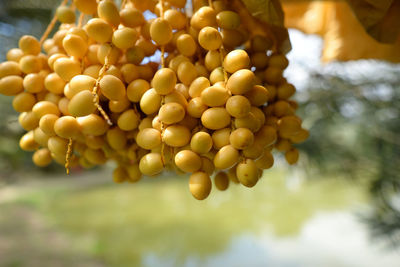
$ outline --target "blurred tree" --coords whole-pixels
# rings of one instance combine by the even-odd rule
[[[321,71],[313,71],[306,86],[307,90],[299,92],[298,97],[302,103],[300,104],[302,117],[306,118],[307,123],[311,124],[309,140],[299,147],[307,154],[310,166],[317,166],[322,173],[330,173],[349,176],[366,183],[375,199],[372,213],[367,219],[370,223],[373,233],[387,235],[400,244],[400,122],[399,118],[400,96],[400,70],[397,66],[375,61],[360,61],[348,63],[334,63],[330,69]]]

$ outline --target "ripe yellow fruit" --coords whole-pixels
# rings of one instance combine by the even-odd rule
[[[234,95],[236,96],[232,96],[227,100],[226,105],[226,109],[229,114],[233,117],[238,118],[244,118],[248,116],[250,112],[251,109],[251,105],[249,101],[246,97],[239,95]]]
[[[187,34],[182,34],[177,38],[176,43],[177,48],[181,55],[188,56],[188,57],[192,56],[196,53],[197,47],[197,45],[195,41],[191,35]]]
[[[272,154],[269,150],[265,150],[262,156],[256,160],[255,161],[257,168],[262,169],[268,169],[272,167],[274,163],[274,158]]]
[[[43,148],[36,151],[35,152],[32,157],[33,162],[36,166],[41,167],[45,167],[49,165],[52,161],[51,153],[49,149],[45,148]]]
[[[251,105],[256,106],[261,106],[265,104],[270,98],[270,94],[268,90],[263,86],[259,85],[254,85],[248,92],[243,95],[250,101]]]
[[[136,30],[132,28],[125,27],[114,31],[112,38],[112,43],[117,47],[121,49],[126,49],[130,48],[134,46],[138,38],[138,34]]]
[[[237,49],[228,53],[225,57],[223,61],[223,66],[226,71],[230,73],[234,73],[239,70],[242,69],[247,69],[250,65],[250,59],[248,55],[244,50]]]
[[[70,138],[74,138],[79,134],[80,130],[80,126],[75,118],[71,116],[63,116],[56,120],[54,124],[54,132],[59,136],[66,139]]]
[[[140,107],[142,111],[146,114],[151,114],[156,113],[159,109],[161,105],[161,97],[156,91],[153,87],[144,93],[140,100]]]
[[[202,124],[207,128],[212,130],[216,130],[224,128],[230,124],[231,120],[231,118],[229,114],[226,110],[225,108],[219,107],[212,107],[214,108],[210,108],[203,112],[201,119]]]
[[[113,30],[110,24],[109,24],[104,20],[100,18],[91,18],[84,27],[89,37],[93,39],[97,42],[101,44],[103,43],[110,42],[112,38]]]
[[[161,144],[161,135],[160,131],[157,130],[152,128],[146,128],[139,131],[136,137],[136,141],[139,146],[145,149],[151,150],[157,147]]]
[[[75,13],[73,9],[69,7],[63,6],[61,6],[56,9],[56,14],[57,18],[61,23],[70,24],[74,23],[76,19]]]
[[[205,27],[200,30],[198,37],[199,44],[205,49],[208,50],[216,50],[220,48],[222,44],[222,38],[218,30],[212,27]]]
[[[200,118],[205,110],[207,110],[208,106],[204,104],[201,98],[202,97],[196,97],[192,99],[191,99],[188,104],[187,107],[187,113],[191,116],[195,118]]]
[[[252,187],[258,182],[259,176],[258,169],[255,163],[252,159],[246,159],[244,163],[239,163],[236,168],[236,173],[237,177],[241,184],[242,184],[247,187]]]
[[[20,59],[19,64],[21,71],[26,74],[33,73],[37,73],[40,71],[42,67],[42,63],[39,57],[31,55],[25,55]]]
[[[35,129],[39,124],[39,118],[36,117],[33,112],[29,111],[31,112],[24,112],[19,115],[18,120],[19,123],[24,130],[29,131]]]
[[[86,53],[88,48],[87,43],[83,38],[77,35],[71,34],[67,34],[65,38],[63,40],[63,47],[69,56],[72,56],[78,58],[82,58],[84,57]]]
[[[156,18],[151,24],[150,29],[150,33],[151,39],[155,41],[158,45],[165,45],[171,41],[172,39],[172,28],[168,21],[164,19],[160,18]]]
[[[273,127],[268,125],[264,125],[257,133],[257,137],[263,145],[265,148],[265,146],[269,146],[275,143],[277,139],[277,132],[275,128]]]
[[[174,161],[177,167],[181,170],[188,173],[193,173],[197,171],[201,168],[202,162],[201,158],[194,152],[190,150],[182,150],[175,155]]]
[[[120,129],[125,131],[129,131],[133,130],[137,128],[139,124],[140,118],[139,114],[134,110],[133,109],[129,109],[125,111],[118,117],[118,119],[117,124]]]
[[[91,114],[86,116],[77,118],[77,120],[80,126],[82,133],[86,135],[100,136],[106,133],[108,126],[106,122],[99,116],[95,114]]]
[[[77,60],[70,58],[65,58],[61,57],[63,58],[58,58],[54,63],[54,71],[65,81],[69,81],[74,77],[80,74],[81,74],[81,69],[80,64]]]
[[[142,157],[139,163],[139,166],[140,172],[144,174],[144,175],[153,176],[157,175],[157,174],[161,173],[164,168],[164,166],[161,155],[158,153],[148,153]]]
[[[36,99],[34,95],[30,93],[24,92],[22,92],[17,95],[14,98],[12,102],[12,105],[15,110],[19,112],[26,112],[30,111],[36,102]]]
[[[39,42],[36,38],[30,35],[25,35],[21,37],[19,41],[19,47],[25,55],[37,55],[40,53],[41,49]]]
[[[57,73],[52,73],[48,75],[47,75],[45,79],[44,80],[44,87],[50,92],[56,94],[63,94],[66,83]],[[24,84],[27,83],[28,89],[29,87],[31,92],[33,90],[35,91],[39,89],[33,87],[37,84],[38,84],[40,91],[38,92],[42,91],[43,78],[38,75],[34,76],[36,74],[30,74],[25,77],[24,82]],[[26,77],[30,75],[32,75],[30,79],[26,79]],[[24,86],[25,88],[26,90],[26,86]]]
[[[79,117],[86,116],[93,113],[96,109],[96,107],[94,104],[94,97],[92,93],[88,90],[85,90],[78,93],[72,97],[68,104],[68,112],[72,115],[76,117]]]
[[[10,75],[0,79],[0,94],[11,96],[16,95],[24,90],[23,83],[23,79],[19,76],[14,75]]]
[[[97,10],[98,16],[114,27],[118,26],[120,22],[120,18],[118,9],[114,2],[111,0],[103,0],[98,3]]]
[[[173,9],[169,9],[164,12],[164,19],[168,21],[172,28],[172,29],[179,30],[185,28],[186,24],[186,17],[183,13],[178,11],[178,10]]]
[[[48,148],[50,151],[52,153],[56,155],[62,155],[65,159],[65,155],[67,151],[68,141],[68,140],[57,136],[53,136],[48,139]]]
[[[140,79],[136,79],[129,84],[127,88],[127,96],[130,101],[135,102],[140,102],[140,100],[145,92],[150,89],[150,85],[146,80]]]
[[[205,65],[207,69],[207,70],[212,71],[218,67],[219,67],[222,65],[220,52],[217,50],[212,50],[208,51],[205,57]]]
[[[156,92],[161,95],[166,95],[170,93],[174,90],[177,80],[177,78],[173,70],[169,68],[162,68],[156,72],[152,81],[152,85]]]
[[[79,11],[85,14],[91,15],[95,13],[96,13],[97,7],[97,5],[96,0],[74,0],[74,4]]]
[[[60,114],[60,112],[57,106],[53,103],[49,101],[40,101],[35,104],[32,109],[33,114],[39,119],[43,116],[47,114],[53,114],[59,116]]]
[[[230,95],[229,91],[224,87],[215,85],[204,89],[201,93],[201,99],[204,104],[211,107],[216,107],[225,105],[226,102],[230,96]]]
[[[121,24],[125,25],[123,26],[134,28],[145,24],[146,22],[142,13],[138,10],[134,8],[130,7],[124,7],[120,12],[120,16]]]
[[[248,92],[252,89],[255,84],[255,76],[253,72],[244,68],[233,73],[229,78],[226,85],[227,89],[233,94],[244,94]]]
[[[206,6],[204,6],[197,10],[193,15],[190,22],[190,25],[195,28],[195,29],[200,30],[203,28],[208,26],[213,27],[217,25],[216,18],[216,13],[213,8]]]
[[[229,140],[232,146],[237,149],[244,149],[249,147],[253,144],[254,140],[254,136],[252,132],[249,129],[245,128],[239,128],[231,132]]]
[[[162,105],[159,111],[159,117],[160,121],[166,124],[171,124],[179,122],[185,117],[185,109],[180,104],[176,103],[167,103],[163,105]]]
[[[208,197],[211,191],[212,185],[211,180],[208,174],[204,172],[195,172],[190,176],[189,183],[189,189],[191,193],[195,198],[199,200],[203,200]]]
[[[211,136],[206,132],[196,132],[192,137],[190,143],[191,150],[199,154],[204,154],[208,153],[211,149],[213,145],[213,142]]]
[[[113,75],[104,75],[102,79],[100,81],[100,87],[102,94],[106,97],[111,100],[117,100],[115,101],[122,100],[126,95],[126,90],[125,86],[121,80]]]
[[[167,127],[164,131],[162,135],[162,140],[168,145],[174,147],[181,147],[186,145],[190,142],[191,134],[188,128],[182,125],[172,125]]]
[[[239,153],[237,149],[236,149],[231,145],[227,145],[223,147],[216,153],[216,154],[213,161],[216,168],[221,170],[230,168],[237,164],[239,160]]]
[[[213,132],[212,136],[213,148],[217,149],[218,150],[225,146],[230,144],[229,139],[231,133],[231,129],[229,128],[225,128]]]
[[[29,131],[24,135],[20,138],[19,145],[22,150],[29,151],[33,151],[39,147],[39,145],[34,139],[33,131]]]
[[[219,172],[215,175],[214,180],[214,182],[217,189],[221,191],[226,191],[229,186],[229,179],[228,175],[224,172]]]
[[[18,63],[16,62],[11,61],[8,61],[0,63],[0,79],[4,77],[12,75],[21,76],[22,72],[21,71]]]
[[[179,66],[177,70],[177,75],[180,81],[184,84],[188,86],[197,78],[197,71],[194,65],[189,61],[183,61]]]
[[[127,141],[126,135],[124,131],[117,127],[116,127],[109,129],[107,132],[106,138],[108,143],[112,149],[113,148],[115,150],[121,150],[125,148]]]
[[[42,131],[49,136],[53,136],[56,134],[54,130],[54,125],[57,120],[59,117],[59,116],[52,114],[47,114],[43,116],[42,116],[39,122],[39,126]]]

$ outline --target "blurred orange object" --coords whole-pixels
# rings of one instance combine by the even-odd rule
[[[285,15],[285,26],[289,28],[296,28],[308,34],[318,34],[324,39],[324,46],[322,54],[322,61],[327,62],[335,60],[344,61],[363,59],[377,59],[386,60],[392,62],[400,62],[400,39],[398,33],[400,29],[397,25],[400,21],[400,1],[396,0],[372,1],[374,4],[369,4],[370,0],[348,0],[352,6],[344,1],[283,1],[283,8]],[[371,36],[383,41],[390,41],[393,43],[381,43]],[[372,36],[367,33],[367,29]]]

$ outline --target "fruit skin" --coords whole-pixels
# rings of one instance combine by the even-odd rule
[[[207,198],[211,191],[212,185],[209,175],[204,172],[195,172],[190,176],[189,183],[189,189],[194,198],[198,200],[203,200]]]
[[[250,159],[246,159],[244,163],[239,163],[236,168],[236,173],[237,177],[241,184],[242,184],[247,187],[252,187],[257,183],[259,178],[258,169],[254,161]]]
[[[217,189],[221,191],[224,191],[228,189],[229,185],[229,180],[228,175],[224,172],[219,172],[215,175],[214,180],[214,182]]]

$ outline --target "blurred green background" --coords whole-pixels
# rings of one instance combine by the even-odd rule
[[[298,87],[297,99],[301,105],[300,114],[311,133],[310,139],[301,146],[301,160],[297,166],[290,167],[279,157],[274,168],[265,172],[263,179],[252,190],[232,184],[227,192],[218,192],[214,188],[208,200],[199,202],[193,199],[187,188],[187,177],[173,177],[167,174],[157,179],[146,179],[137,184],[112,184],[110,166],[65,176],[63,168],[55,166],[40,170],[32,165],[30,153],[22,152],[18,146],[18,139],[23,133],[17,122],[17,113],[11,109],[11,98],[0,96],[0,266],[291,266],[399,266],[400,198],[399,192],[400,160],[399,113],[400,101],[400,66],[374,61],[361,61],[323,65],[318,61],[322,42],[319,37],[305,35],[296,31],[290,31],[293,49],[288,56],[291,62],[285,76]],[[41,35],[52,15],[52,10],[59,1],[42,1],[0,0],[0,61],[4,60],[6,51],[17,45],[19,37],[24,34]]]

